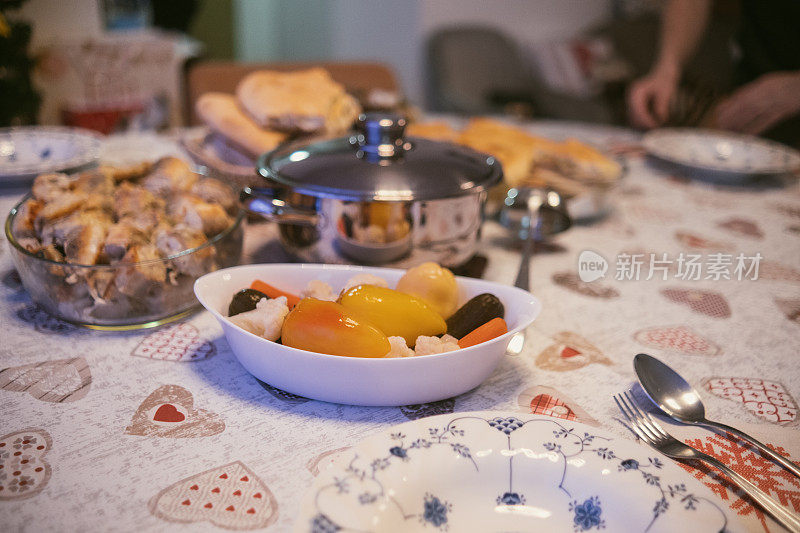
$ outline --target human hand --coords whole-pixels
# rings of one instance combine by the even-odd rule
[[[778,72],[764,75],[738,89],[718,106],[716,112],[716,126],[720,128],[755,135],[762,133],[783,120],[800,113],[800,72]]]
[[[630,121],[637,127],[654,128],[662,124],[668,119],[670,107],[676,91],[678,80],[676,74],[657,70],[640,79],[633,83],[628,93],[628,105]]]

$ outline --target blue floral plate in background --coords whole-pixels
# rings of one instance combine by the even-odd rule
[[[315,533],[341,531],[560,531],[569,532],[600,531],[650,532],[685,531],[712,532],[745,530],[710,490],[670,460],[633,441],[619,438],[581,423],[516,412],[483,411],[432,416],[390,428],[344,452],[339,460],[319,475],[304,501],[294,530]]]
[[[74,170],[91,164],[97,161],[102,137],[94,132],[78,128],[33,126],[27,127],[0,128],[0,185],[19,185],[29,181],[34,177],[41,173]]]

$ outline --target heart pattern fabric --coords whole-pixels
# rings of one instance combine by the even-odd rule
[[[715,292],[692,289],[666,288],[661,290],[661,294],[670,300],[674,302],[687,305],[694,312],[715,318],[729,318],[731,315],[731,310],[727,300],[720,294]]]
[[[543,350],[537,357],[535,363],[541,369],[560,372],[578,369],[593,363],[608,365],[612,364],[597,347],[583,337],[574,332],[563,331],[558,333],[553,337],[554,343]]]
[[[758,275],[759,279],[763,279],[777,281],[800,282],[800,271],[784,265],[770,261],[761,261],[759,265]]]
[[[576,273],[569,271],[561,271],[553,274],[552,278],[553,282],[562,287],[582,295],[596,298],[607,299],[615,298],[619,296],[619,292],[614,288],[597,281],[589,283],[581,281]]]
[[[226,425],[219,415],[208,410],[194,408],[193,395],[186,389],[177,385],[165,385],[157,389],[146,398],[138,408],[132,418],[130,425],[126,427],[125,433],[132,435],[174,438],[187,438],[204,437],[218,434],[224,431]]]
[[[775,207],[777,211],[787,216],[796,218],[800,218],[800,205],[780,204],[776,204]]]
[[[605,220],[599,223],[597,227],[619,238],[628,238],[636,236],[636,231],[634,227],[626,222],[624,218],[620,214],[612,212]]]
[[[722,222],[717,223],[717,226],[730,232],[740,236],[762,239],[764,238],[764,234],[756,222],[746,219],[733,217]]]
[[[448,414],[454,412],[455,402],[454,398],[447,399],[434,402],[410,405],[400,407],[401,412],[410,420],[416,420],[421,418],[443,414]]]
[[[688,248],[693,249],[703,249],[717,251],[727,251],[735,249],[730,243],[712,240],[687,232],[677,231],[675,235],[676,240]]]
[[[51,473],[51,466],[43,459],[52,447],[52,440],[49,434],[43,429],[29,428],[7,434],[0,438],[0,501],[19,500],[30,498],[42,491],[49,481]]]
[[[352,448],[348,446],[327,451],[308,461],[306,466],[310,473],[315,477],[335,463],[339,458],[343,457],[344,453]]]
[[[598,422],[590,416],[574,401],[566,395],[556,389],[545,386],[534,386],[523,391],[518,397],[518,403],[523,412],[540,415],[544,415],[567,420],[575,420],[595,426],[599,426]]]
[[[722,349],[711,341],[705,338],[687,326],[671,326],[669,327],[657,327],[640,330],[634,334],[634,338],[637,342],[650,347],[657,348],[688,355],[716,356],[722,353]]]
[[[703,386],[714,395],[734,401],[742,403],[746,409],[755,415],[763,419],[776,424],[786,425],[796,423],[798,410],[797,403],[781,383],[757,378],[724,378],[714,377],[704,381]]]
[[[256,379],[261,386],[275,398],[289,405],[300,405],[311,400],[308,398],[297,395],[272,386],[256,378]]]
[[[198,361],[212,357],[215,353],[215,348],[213,344],[201,338],[196,327],[186,323],[182,323],[167,327],[147,336],[133,351],[130,355],[146,358],[177,362],[191,362]]]
[[[730,439],[716,433],[699,438],[685,438],[684,443],[721,461],[745,477],[777,501],[789,502],[788,508],[797,507],[796,502],[800,501],[800,480],[791,473],[749,446],[740,444],[738,440]],[[701,481],[740,517],[750,517],[747,521],[742,521],[749,531],[783,531],[783,528],[777,525],[734,484],[718,476],[715,470],[706,468],[698,468],[696,464],[678,462],[679,466]],[[764,444],[797,463],[797,458],[779,444],[768,440]]]
[[[278,504],[273,494],[258,476],[239,460],[225,465],[205,471],[182,480],[162,490],[149,501],[149,508],[152,514],[168,522],[187,523],[208,522],[222,528],[236,530],[248,530],[268,527],[278,519]]]
[[[59,334],[66,334],[74,332],[78,329],[77,326],[71,324],[54,317],[38,305],[34,304],[29,304],[19,309],[16,314],[19,319],[34,326],[35,330],[42,333]]]
[[[92,380],[91,372],[88,364],[84,358],[79,357],[11,367],[0,370],[0,389],[15,392],[26,392],[32,397],[42,401],[56,403],[78,401],[88,394]]]
[[[638,202],[631,202],[626,205],[624,210],[625,216],[652,224],[663,225],[674,223],[679,221],[683,218],[679,212],[666,208],[653,205],[645,205]]]
[[[779,309],[781,310],[790,321],[800,324],[800,298],[796,299],[787,299],[775,298],[774,300]]]

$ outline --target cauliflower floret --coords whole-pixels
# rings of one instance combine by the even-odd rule
[[[371,274],[358,274],[349,279],[342,290],[346,291],[354,287],[361,285],[371,285],[381,287],[388,288],[388,282],[384,279]]]
[[[415,345],[416,356],[437,354],[457,350],[459,349],[458,342],[456,338],[446,334],[441,337],[441,338],[433,336],[418,336]]]
[[[282,296],[274,299],[263,298],[257,304],[256,309],[229,317],[229,320],[238,326],[254,334],[271,341],[275,341],[279,339],[281,335],[281,331],[285,317],[289,314],[289,310],[286,297]]]
[[[412,349],[407,346],[404,338],[399,336],[389,336],[388,340],[390,344],[390,351],[384,356],[388,358],[405,357],[411,357],[416,355],[413,349]]]
[[[301,298],[306,298],[308,297],[326,301],[337,301],[337,296],[330,285],[320,280],[311,280],[306,286],[300,294]]]
[[[354,236],[357,241],[363,244],[386,244],[386,233],[383,227],[372,224],[365,228],[358,226],[354,226]]]

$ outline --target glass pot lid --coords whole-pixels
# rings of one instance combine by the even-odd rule
[[[454,197],[480,192],[499,182],[502,177],[501,164],[493,157],[461,146],[414,137],[404,138],[405,119],[392,114],[369,113],[359,117],[357,132],[349,136],[306,144],[290,143],[259,158],[258,173],[264,177],[291,188],[296,192],[312,196],[354,201],[391,201],[430,200]]]

